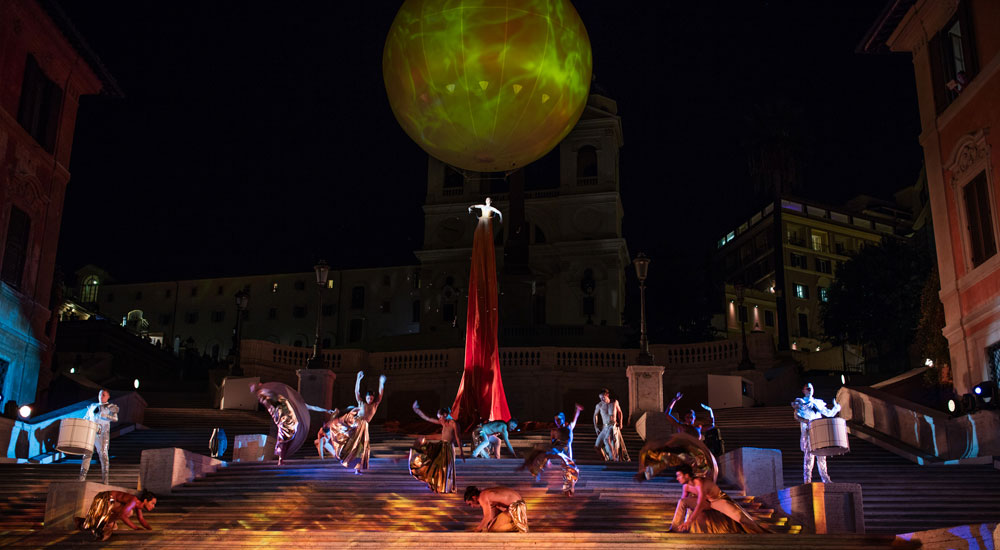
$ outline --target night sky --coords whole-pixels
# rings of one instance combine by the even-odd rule
[[[144,1],[63,2],[67,13],[122,87],[126,98],[88,97],[80,105],[58,260],[67,276],[89,262],[103,267],[120,281],[146,281],[310,270],[320,256],[339,269],[417,263],[412,253],[422,245],[427,156],[401,130],[390,111],[381,76],[382,45],[400,1],[393,1],[280,3]],[[651,255],[651,283],[682,285],[701,279],[706,258],[721,235],[735,227],[750,205],[743,198],[750,183],[744,141],[753,134],[752,113],[762,108],[781,111],[802,135],[804,194],[835,205],[861,192],[882,197],[914,182],[920,169],[919,124],[909,55],[860,55],[853,50],[884,6],[880,1],[807,2],[795,1],[690,2],[575,0],[590,35],[597,81],[619,105],[625,141],[621,159],[621,190],[629,252]]]

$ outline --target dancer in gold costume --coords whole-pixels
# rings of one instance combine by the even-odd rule
[[[144,491],[137,497],[129,493],[118,491],[104,491],[95,495],[86,517],[79,517],[75,518],[76,525],[79,530],[91,532],[96,540],[107,541],[117,526],[117,522],[121,521],[133,529],[139,529],[130,519],[134,512],[143,528],[151,530],[143,515],[143,511],[152,511],[155,507],[157,499],[151,491]]]
[[[681,464],[677,467],[676,480],[683,485],[681,497],[678,501],[669,531],[699,533],[765,533],[771,531],[757,522],[751,517],[710,479],[695,476],[692,468],[687,464]]]
[[[499,486],[480,491],[476,486],[468,486],[465,492],[464,499],[469,506],[482,508],[483,514],[483,520],[472,530],[476,532],[517,532],[528,533],[528,528],[526,504],[520,494],[510,488]]]
[[[328,452],[335,460],[340,460],[342,449],[350,437],[351,431],[357,424],[357,408],[349,407],[347,412],[340,416],[339,410],[334,409],[327,420],[317,433],[317,438],[314,443],[322,460],[325,456]]]
[[[573,431],[578,420],[583,407],[577,403],[573,421],[567,424],[565,414],[561,412],[555,416],[555,426],[550,432],[551,444],[546,448],[533,450],[526,457],[519,470],[528,469],[532,474],[538,480],[542,471],[550,460],[558,460],[562,463],[563,477],[562,492],[567,496],[573,496],[575,485],[579,478],[579,471],[572,457],[572,449]]]
[[[359,370],[356,381],[355,392],[357,404],[357,417],[356,424],[349,438],[345,443],[341,452],[343,457],[341,462],[344,467],[349,467],[354,460],[358,461],[354,468],[354,473],[360,475],[361,471],[368,468],[370,456],[369,424],[373,418],[383,397],[386,379],[384,375],[380,376],[377,397],[374,392],[368,391],[362,400],[360,390],[364,372]]]
[[[440,440],[427,440],[422,437],[417,439],[409,454],[409,467],[411,475],[415,478],[426,483],[434,493],[451,493],[456,491],[455,466],[455,456],[454,445],[458,445],[459,455],[465,461],[460,435],[460,429],[450,413],[450,407],[444,407],[438,410],[436,419],[430,418],[420,410],[418,402],[414,400],[413,409],[416,414],[426,421],[441,425],[442,429]]]

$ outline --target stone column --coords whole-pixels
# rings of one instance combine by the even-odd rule
[[[631,424],[645,412],[661,413],[664,409],[663,390],[663,383],[662,376],[665,370],[663,366],[647,365],[631,365],[626,368],[629,382],[629,424]]]
[[[298,378],[298,390],[306,403],[312,405],[330,409],[333,401],[333,386],[336,376],[332,370],[323,368],[324,369],[299,369],[296,371]]]

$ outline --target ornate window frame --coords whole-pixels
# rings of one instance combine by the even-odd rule
[[[951,174],[950,185],[955,202],[962,245],[962,260],[966,271],[960,281],[960,288],[973,284],[986,275],[1000,268],[1000,249],[991,257],[977,266],[973,265],[965,191],[965,187],[981,173],[985,172],[991,217],[991,227],[996,245],[1000,248],[1000,224],[998,224],[998,212],[994,180],[990,164],[991,149],[986,138],[990,132],[985,128],[976,132],[963,136],[954,147],[949,164],[944,167]]]

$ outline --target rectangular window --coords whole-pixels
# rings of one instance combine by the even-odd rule
[[[829,251],[829,239],[828,234],[824,231],[814,230],[811,231],[811,248],[816,251],[823,252]]]
[[[965,203],[967,228],[969,236],[969,245],[971,256],[971,261],[974,267],[980,265],[996,253],[996,244],[994,236],[991,210],[985,170],[977,175],[974,179],[964,186],[963,191]]]
[[[190,296],[193,297],[197,296],[198,292],[198,291],[197,287],[192,287],[190,291]]]
[[[172,289],[166,289],[164,295],[164,297],[168,299],[172,297]]]
[[[293,311],[292,313],[294,318],[304,318],[307,314],[307,310],[306,306],[300,305],[296,305],[298,306],[293,306]]]
[[[356,286],[352,288],[351,299],[351,309],[363,309],[365,301],[365,290],[364,286]]]
[[[442,321],[446,323],[450,323],[454,324],[456,320],[456,311],[454,303],[446,303],[442,305]]]
[[[15,288],[21,287],[24,269],[28,253],[30,225],[31,221],[28,214],[15,206],[11,206],[6,242],[3,255],[3,263],[0,272],[0,279]]]
[[[790,253],[790,266],[796,268],[807,269],[807,257],[804,255],[794,253]]]
[[[45,150],[51,153],[55,145],[63,94],[62,90],[51,80],[44,73],[33,56],[28,55],[25,66],[18,109],[18,122]]]
[[[335,310],[335,306],[331,304],[325,304],[322,308],[322,315],[325,317],[330,317],[334,315]]]
[[[825,287],[819,287],[818,289],[820,301],[825,302],[829,302],[829,288]]]
[[[383,301],[380,307],[380,311],[385,314],[386,313],[390,313],[391,311],[391,302],[387,301]]]
[[[198,321],[198,316],[199,318],[198,312],[187,312],[185,316],[185,322],[188,324],[196,324]]]
[[[273,308],[269,308],[267,316],[268,320],[276,320],[278,316],[278,313],[277,308],[271,307]]]
[[[738,319],[740,323],[745,323],[747,320],[747,313],[748,311],[746,305],[740,305],[738,308]]]
[[[972,18],[968,0],[962,0],[959,4],[955,15],[928,44],[934,90],[935,108],[939,114],[960,95],[978,72],[978,62],[972,32]]]
[[[223,295],[224,291],[224,287],[221,285],[217,287],[217,295]]]
[[[795,296],[801,299],[808,299],[809,295],[808,286],[803,284],[796,283],[794,286]]]
[[[225,315],[225,311],[213,311],[211,314],[211,322],[218,323],[223,322]]]
[[[135,296],[135,300],[142,300],[143,298],[143,292],[141,291],[137,291]]]
[[[160,325],[165,326],[170,324],[172,318],[171,314],[160,314],[159,317],[159,321]]]
[[[414,300],[412,303],[411,322],[416,323],[420,323],[421,309],[421,304],[420,300]]]
[[[109,303],[115,302],[114,301],[114,294],[113,292],[106,294],[106,302]]]
[[[809,337],[809,330],[808,315],[805,313],[798,313],[799,337]]]
[[[765,326],[772,327],[775,325],[775,317],[773,312],[769,310],[765,310],[764,314],[764,318]]]
[[[363,319],[351,319],[349,326],[349,333],[348,337],[350,343],[358,342],[362,339],[363,329]]]
[[[298,280],[299,281],[295,281],[294,286],[295,290],[301,291],[305,290],[305,286],[306,286],[304,281]]]
[[[816,271],[829,274],[832,273],[832,265],[830,260],[827,259],[815,258]]]

